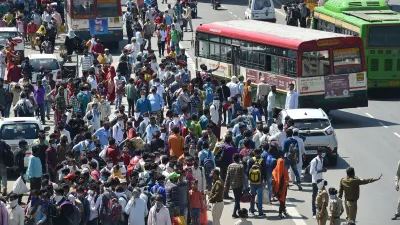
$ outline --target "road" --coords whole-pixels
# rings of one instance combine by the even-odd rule
[[[369,107],[331,111],[332,121],[339,143],[339,151],[340,157],[336,168],[328,168],[328,172],[323,175],[328,182],[328,187],[339,188],[340,179],[346,175],[345,169],[350,166],[354,167],[358,177],[365,178],[378,177],[382,172],[383,176],[380,181],[361,187],[361,196],[358,202],[358,209],[357,224],[367,225],[398,224],[398,222],[389,220],[394,215],[397,204],[398,194],[394,189],[394,177],[400,154],[400,130],[399,98],[385,98],[369,100]],[[304,184],[303,192],[291,187],[288,193],[287,209],[291,217],[282,220],[278,218],[278,207],[276,203],[271,206],[264,205],[265,217],[253,217],[249,219],[255,225],[269,224],[292,225],[317,225],[316,220],[312,218],[311,207],[311,184]],[[244,0],[230,0],[222,1],[222,8],[216,11],[212,10],[208,0],[199,0],[198,7],[198,18],[193,20],[194,30],[201,24],[217,21],[237,19],[244,19],[244,12],[248,2]],[[180,47],[184,47],[192,60],[188,68],[193,69],[194,49],[191,44],[192,33],[186,32]],[[226,200],[221,222],[225,224],[233,224],[236,220],[231,218],[233,202]],[[285,0],[274,0],[276,11],[277,23],[285,23],[284,15],[280,9]],[[400,10],[400,0],[391,0],[391,4]],[[168,6],[159,2],[159,9],[164,10]],[[114,51],[115,61],[120,52]],[[154,39],[151,46],[157,46]],[[9,182],[10,191],[13,182]],[[27,56],[32,52],[27,49]],[[248,203],[241,206],[248,208]]]

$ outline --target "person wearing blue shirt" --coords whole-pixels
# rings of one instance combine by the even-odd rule
[[[140,110],[140,115],[142,115],[146,112],[148,112],[150,114],[152,111],[150,100],[146,98],[146,90],[141,90],[140,92],[141,96],[142,97],[138,99],[135,107]]]
[[[95,136],[100,142],[101,148],[104,148],[108,143],[108,139],[111,135],[110,127],[110,123],[107,121],[105,121],[102,128],[100,128],[95,132],[93,136]]]
[[[153,136],[157,131],[161,131],[160,130],[159,126],[156,125],[156,119],[153,115],[150,119],[150,123],[146,128],[145,132],[146,136],[145,141],[150,145],[153,138]]]
[[[94,149],[95,149],[95,147],[94,142],[90,139],[92,138],[91,133],[92,132],[86,132],[84,136],[85,136],[85,140],[81,141],[73,147],[73,150],[76,151],[80,152],[88,150],[90,151]]]
[[[154,112],[158,112],[164,109],[164,102],[162,96],[161,97],[158,93],[157,95],[157,89],[156,87],[152,87],[151,92],[152,93],[148,95],[147,99],[150,101],[152,113]]]
[[[154,196],[158,194],[162,195],[163,197],[163,203],[165,206],[166,202],[166,195],[165,188],[164,184],[165,178],[164,176],[160,174],[156,179],[157,182],[155,186],[154,186],[150,189],[150,193]]]
[[[286,157],[287,154],[292,143],[293,144],[297,145],[297,149],[298,148],[298,144],[297,140],[293,138],[293,130],[290,128],[286,130],[286,137],[287,137],[283,142],[283,151]],[[299,162],[294,161],[289,163],[288,165],[285,159],[285,167],[290,168],[292,168],[296,178],[296,182],[299,189],[300,190],[302,190],[300,176],[299,172],[297,169],[297,163]],[[300,152],[297,153],[300,154]],[[299,156],[298,157],[299,159]]]
[[[205,159],[209,158],[213,161],[214,167],[215,170],[215,160],[213,152],[211,150],[208,142],[204,141],[202,145],[202,149],[198,154],[199,160],[199,164],[200,166],[204,166],[204,163]],[[206,176],[207,187],[209,191],[211,190],[212,182],[212,177],[208,176]]]
[[[264,149],[263,153],[261,154],[261,158],[263,158],[266,163],[267,166],[266,171],[266,180],[268,188],[270,202],[272,202],[272,172],[274,168],[276,165],[277,161],[270,153],[268,147],[268,143],[264,143],[264,146],[262,146],[262,149]]]
[[[205,109],[204,112],[204,113],[199,119],[199,123],[202,129],[202,130],[206,130],[206,128],[208,124],[211,117],[209,109]]]
[[[38,156],[38,152],[39,148],[32,148],[32,154],[29,158],[28,167],[26,173],[27,174],[30,181],[31,187],[32,190],[37,189],[39,190],[41,186],[42,166],[40,158]]]
[[[239,126],[240,132],[239,134],[235,136],[234,143],[235,141],[235,146],[239,146],[239,142],[244,138],[244,132],[246,129],[246,125],[243,123],[242,122]],[[240,147],[237,148],[240,149]]]

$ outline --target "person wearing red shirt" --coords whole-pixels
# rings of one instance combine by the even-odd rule
[[[20,79],[23,78],[21,68],[15,65],[11,65],[9,69],[8,68],[7,81],[8,83],[15,82],[19,82]]]
[[[118,149],[117,150],[116,142],[114,138],[110,138],[109,141],[109,145],[107,149],[106,158],[111,158],[113,162],[113,165],[117,165],[119,161],[120,155],[120,153]]]
[[[101,175],[99,170],[97,168],[97,163],[93,161],[92,160],[89,164],[90,170],[91,171],[90,174],[93,180],[100,180]]]
[[[35,50],[35,47],[34,43],[37,30],[38,29],[36,25],[33,21],[34,20],[31,20],[28,25],[27,28],[28,37],[31,45],[31,49]]]
[[[97,40],[96,44],[92,47],[92,51],[91,52],[95,57],[96,60],[99,55],[100,54],[104,54],[105,52],[104,46],[102,44],[100,40],[101,39],[97,39]]]

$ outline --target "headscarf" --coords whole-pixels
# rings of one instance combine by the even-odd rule
[[[141,192],[140,188],[137,187],[133,189],[132,194],[133,205],[135,208],[136,204],[136,199],[140,197]]]
[[[288,183],[289,181],[288,171],[285,167],[284,164],[284,160],[281,158],[279,158],[276,166],[272,173],[273,177],[274,180],[276,185],[274,185],[273,190],[274,193],[278,193],[279,191],[279,187],[282,181],[283,182]],[[283,175],[283,180],[281,179],[282,177]]]

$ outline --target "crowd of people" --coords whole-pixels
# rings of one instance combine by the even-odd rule
[[[275,107],[276,86],[261,84],[256,88],[242,76],[232,77],[229,82],[217,79],[212,75],[213,70],[203,64],[193,77],[189,72],[185,50],[178,47],[183,31],[173,18],[189,17],[188,8],[184,15],[183,7],[178,0],[173,9],[169,6],[164,14],[152,7],[145,13],[143,26],[139,20],[137,9],[129,8],[124,17],[125,22],[135,35],[124,48],[117,62],[113,62],[112,56],[99,39],[94,36],[86,44],[86,49],[81,57],[82,75],[64,82],[54,82],[53,76],[43,71],[43,76],[32,85],[29,59],[25,59],[20,71],[7,71],[9,90],[0,89],[0,112],[8,118],[13,105],[14,116],[25,117],[37,116],[43,124],[54,120],[55,128],[48,137],[42,130],[30,148],[24,139],[19,142],[19,152],[32,151],[26,171],[22,163],[17,166],[22,175],[20,185],[30,184],[29,199],[22,209],[22,193],[14,190],[7,192],[7,178],[3,156],[9,147],[4,141],[0,141],[0,165],[3,193],[0,203],[0,225],[40,224],[75,225],[113,225],[208,224],[207,211],[211,211],[213,225],[219,225],[224,208],[224,200],[234,200],[233,218],[242,218],[236,224],[251,224],[246,219],[249,214],[263,216],[263,204],[279,201],[278,217],[283,218],[288,217],[285,204],[290,179],[301,190],[301,173],[302,163],[305,158],[304,141],[291,118],[286,118],[286,123],[277,125],[279,132],[275,134],[270,133]],[[325,170],[320,150],[317,157],[311,161],[310,171],[313,187],[313,214],[320,224],[325,224],[330,213],[330,225],[339,224],[343,208],[340,198],[344,194],[352,197],[351,188],[377,179],[356,183],[359,179],[354,176],[354,169],[347,169],[347,180],[343,180],[338,198],[336,188],[326,189],[327,182],[321,178]],[[298,107],[298,96],[294,89],[294,84],[290,84],[285,107],[291,109]],[[346,201],[348,220],[355,220],[356,207]],[[72,30],[68,34],[65,42],[68,52],[73,47],[71,40],[76,37]],[[151,38],[156,34],[159,53],[157,57],[151,46]],[[50,6],[44,10],[42,18],[52,15],[53,10]],[[54,16],[49,20],[41,20],[39,30],[53,21]],[[164,57],[164,46],[167,42],[168,56]],[[97,61],[99,54],[104,55],[105,61]],[[228,131],[222,134],[221,127],[226,127]],[[241,207],[249,202],[249,210]],[[9,41],[7,48],[13,46]],[[231,189],[234,197],[229,195]]]

